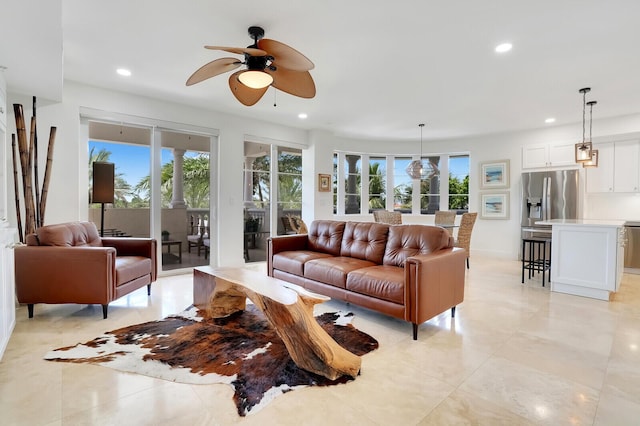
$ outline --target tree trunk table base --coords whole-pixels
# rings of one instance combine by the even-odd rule
[[[308,291],[303,288],[257,272],[241,268],[214,268],[205,266],[194,268],[194,305],[201,309],[206,309],[209,315],[215,318],[225,317],[245,309],[247,297],[263,312],[283,341],[291,357],[298,367],[333,380],[343,375],[347,375],[354,378],[358,375],[361,365],[361,358],[345,349],[332,339],[317,322],[313,314],[314,305],[331,299]]]

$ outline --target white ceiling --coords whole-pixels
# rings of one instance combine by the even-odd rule
[[[419,134],[418,123],[425,122],[424,140],[439,139],[543,127],[546,117],[556,117],[556,125],[582,121],[582,99],[577,90],[588,85],[593,88],[587,99],[597,100],[594,119],[640,113],[640,0],[549,0],[527,1],[505,0],[407,0],[392,2],[381,0],[266,1],[72,0],[2,0],[0,64],[5,66],[9,92],[60,101],[63,79],[307,129],[324,129],[343,136],[362,138],[416,139]],[[187,88],[184,81],[200,66],[217,58],[235,55],[202,48],[206,44],[247,47],[251,42],[246,29],[253,24],[264,27],[267,37],[289,44],[309,57],[317,66],[311,72],[318,90],[314,99],[301,99],[278,91],[276,108],[273,88],[253,107],[242,106],[229,91],[227,73]],[[492,49],[505,40],[515,45],[510,53],[498,55]],[[130,68],[134,75],[126,79],[115,74],[116,67]],[[302,122],[296,116],[305,111],[310,117]]]

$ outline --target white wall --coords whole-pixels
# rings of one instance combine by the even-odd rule
[[[223,179],[218,180],[219,208],[217,212],[219,234],[218,265],[232,265],[244,263],[243,252],[242,175],[244,135],[257,135],[272,141],[279,141],[307,145],[307,131],[276,125],[252,119],[246,119],[141,97],[65,82],[63,103],[37,107],[40,168],[42,178],[49,129],[52,125],[58,128],[54,151],[53,167],[46,213],[45,224],[87,219],[87,197],[88,179],[87,172],[88,156],[86,140],[80,137],[80,107],[104,111],[106,116],[111,112],[144,118],[216,129],[219,133],[218,169]],[[9,116],[7,134],[15,133],[15,117]],[[10,223],[16,224],[15,209],[10,208]],[[13,181],[11,175],[6,188],[13,195]],[[30,105],[24,105],[27,121],[31,115]],[[10,143],[5,152],[10,154]]]
[[[317,192],[317,173],[332,173],[332,155],[334,150],[387,154],[418,154],[419,148],[415,142],[358,140],[337,137],[326,131],[306,131],[184,106],[136,96],[65,82],[63,103],[38,107],[39,157],[44,162],[49,126],[54,125],[58,127],[49,197],[45,223],[85,219],[87,214],[87,146],[80,134],[79,110],[83,107],[158,120],[216,129],[219,135],[218,166],[221,178],[218,182],[218,191],[219,265],[243,264],[242,236],[242,188],[243,142],[248,134],[252,140],[263,138],[268,142],[279,141],[307,146],[303,151],[303,219],[308,223],[315,218],[332,219],[332,193]],[[577,141],[581,134],[581,125],[577,124],[568,126],[558,126],[528,131],[430,142],[424,141],[423,153],[469,152],[471,161],[470,211],[479,211],[478,190],[479,166],[480,162],[504,159],[510,159],[510,218],[506,220],[477,220],[472,241],[472,252],[482,253],[516,259],[520,243],[519,206],[519,177],[521,173],[521,146],[550,142]],[[600,196],[583,197],[583,217],[640,219],[640,197],[617,195],[604,199]],[[604,120],[594,120],[594,134],[603,136],[593,138],[595,142],[625,134],[640,134],[640,114]],[[11,115],[8,119],[7,136],[15,132],[15,120]],[[405,218],[407,222],[430,220],[418,216]],[[6,192],[13,195],[13,183],[10,175]],[[361,216],[348,216],[348,220],[371,219],[369,215]],[[15,209],[9,208],[10,219],[15,225]],[[10,171],[10,143],[5,156]],[[25,105],[25,116],[31,116]]]
[[[510,159],[510,216],[508,220],[490,220],[478,219],[474,228],[471,246],[472,252],[501,257],[517,259],[520,248],[520,178],[522,171],[522,146],[547,143],[578,142],[582,134],[581,124],[556,126],[526,131],[455,139],[423,143],[423,154],[436,153],[470,152],[470,211],[480,211],[479,190],[480,162]],[[588,218],[640,220],[640,195],[618,194],[586,195],[582,194],[580,202],[581,217]],[[323,155],[334,150],[348,150],[355,153],[384,154],[419,154],[419,145],[415,142],[346,140],[326,133],[314,132],[310,144],[322,146]],[[595,142],[640,138],[640,114],[609,119],[594,120],[593,125]],[[329,173],[332,169],[332,157],[317,158],[318,173]],[[405,215],[402,220],[407,223],[432,223],[433,218]],[[331,218],[331,198],[328,207],[316,206],[316,217]],[[348,220],[372,220],[371,214],[339,217]],[[584,170],[580,168],[580,186],[584,190]],[[324,200],[319,194],[317,200]]]

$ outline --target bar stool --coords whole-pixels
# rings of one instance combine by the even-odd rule
[[[547,238],[539,238],[531,237],[531,238],[522,238],[522,282],[524,285],[524,280],[525,270],[528,270],[528,278],[530,279],[534,276],[536,272],[542,272],[542,286],[545,287],[545,271],[549,271],[548,278],[550,281],[551,255],[551,247],[549,244],[548,257],[547,256],[547,245],[551,240]],[[526,251],[528,245],[528,253]]]

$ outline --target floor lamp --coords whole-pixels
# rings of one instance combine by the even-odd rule
[[[114,164],[107,162],[93,162],[93,186],[92,203],[101,203],[101,224],[100,237],[104,236],[104,221],[105,203],[114,203]]]

